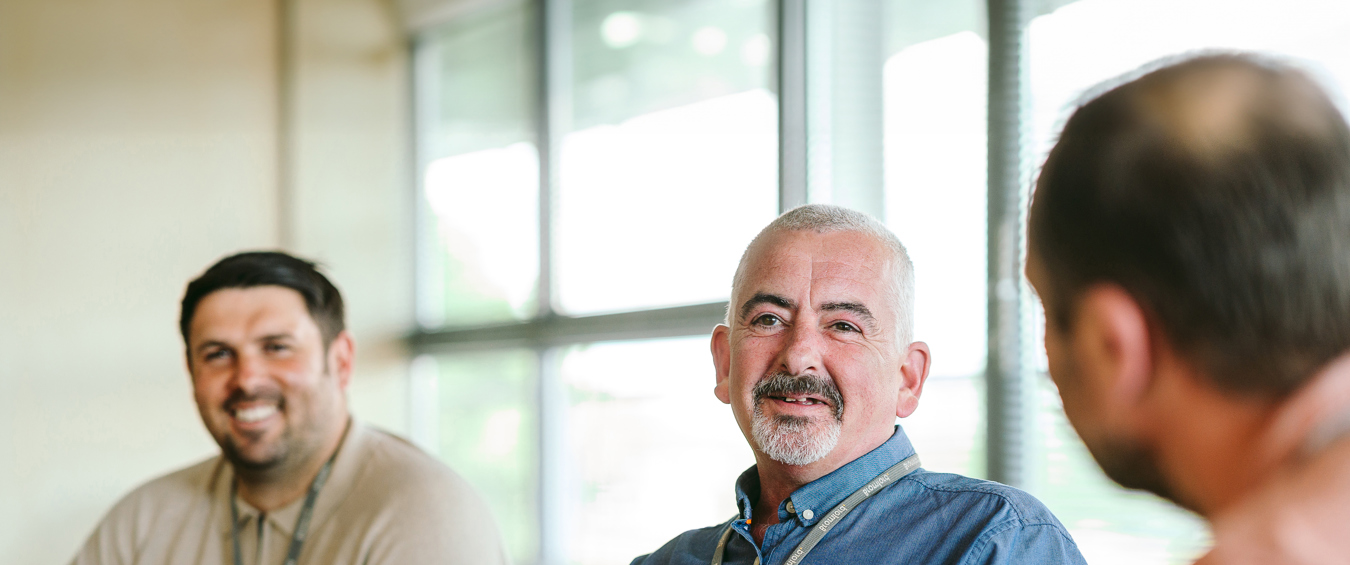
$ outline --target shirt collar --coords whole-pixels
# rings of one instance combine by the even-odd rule
[[[794,491],[778,510],[781,521],[789,517],[796,518],[803,526],[810,527],[846,498],[874,478],[897,463],[915,454],[915,450],[901,427],[896,424],[894,434],[882,445],[826,475]],[[760,483],[756,465],[752,466],[737,479],[735,491],[741,519],[749,519],[755,502],[751,495],[758,497]],[[811,518],[806,518],[807,510],[811,511]],[[794,512],[786,511],[790,504]]]
[[[359,476],[364,458],[357,454],[365,449],[367,430],[356,418],[351,418],[349,427],[335,457],[331,473],[316,501],[310,529],[314,530],[330,516],[351,490]],[[213,487],[213,493],[223,514],[223,519],[219,520],[225,536],[231,535],[230,513],[231,485],[235,479],[232,466],[222,458],[220,479]],[[290,537],[306,497],[302,496],[296,500],[267,514],[266,522]],[[260,513],[243,499],[236,499],[240,525],[249,524]]]

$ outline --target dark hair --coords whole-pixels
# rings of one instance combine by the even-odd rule
[[[343,300],[337,288],[317,269],[316,264],[281,252],[244,252],[221,259],[188,285],[182,301],[179,325],[185,345],[189,347],[189,330],[197,306],[205,297],[215,291],[230,288],[247,288],[272,285],[285,287],[296,291],[303,297],[309,314],[320,330],[325,348],[345,329]]]
[[[1047,315],[1069,329],[1075,302],[1087,285],[1106,280],[1121,286],[1135,298],[1168,340],[1224,390],[1280,397],[1298,388],[1322,366],[1350,348],[1350,132],[1342,115],[1312,79],[1288,65],[1252,55],[1226,54],[1196,57],[1154,71],[1092,99],[1073,113],[1040,173],[1029,221],[1031,247],[1041,260],[1047,280]]]

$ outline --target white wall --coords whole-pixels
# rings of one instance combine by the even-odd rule
[[[278,64],[277,3],[259,0],[5,0],[0,3],[0,555],[7,564],[67,562],[109,506],[131,487],[216,451],[196,416],[176,330],[177,304],[186,281],[224,254],[247,248],[275,248],[289,240],[291,250],[321,260],[346,296],[358,350],[358,371],[350,395],[356,415],[397,432],[406,431],[405,356],[400,337],[412,327],[411,191],[406,172],[405,46],[390,9],[380,0],[296,0],[292,33],[295,56],[289,68]],[[280,113],[278,68],[294,69],[291,114]],[[288,153],[278,150],[282,122],[292,126]],[[283,155],[291,155],[290,168],[279,169]]]

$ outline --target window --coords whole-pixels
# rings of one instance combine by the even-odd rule
[[[915,337],[928,343],[933,355],[931,371],[918,412],[902,423],[920,451],[926,469],[986,477],[984,386],[986,338],[986,148],[987,42],[983,37],[983,2],[969,0],[930,5],[888,0],[883,45],[882,79],[885,212],[886,223],[906,245],[916,269]]]
[[[415,440],[458,470],[487,497],[516,563],[627,563],[686,529],[723,520],[735,511],[729,482],[754,461],[728,409],[715,400],[707,334],[722,317],[740,250],[778,213],[778,103],[774,87],[773,5],[768,0],[580,1],[568,2],[493,2],[417,34],[414,51],[419,176],[419,323],[413,394]],[[666,487],[681,483],[677,497]]]
[[[418,330],[413,388],[414,439],[453,466],[486,495],[517,563],[623,564],[685,530],[717,523],[733,513],[732,481],[753,459],[727,408],[714,400],[707,333],[722,318],[736,261],[751,237],[781,210],[806,202],[835,202],[882,217],[907,245],[917,269],[916,338],[930,342],[935,362],[918,413],[902,422],[929,469],[1002,480],[1033,492],[1062,519],[1091,563],[1189,562],[1209,544],[1200,520],[1149,495],[1123,491],[1104,478],[1065,421],[1040,348],[1039,309],[1021,277],[1022,223],[1033,175],[1073,102],[1094,84],[1159,57],[1202,48],[1258,49],[1292,56],[1331,81],[1350,81],[1350,55],[1341,45],[1350,32],[1350,5],[1337,0],[1053,0],[1031,3],[1003,0],[532,0],[488,0],[458,6],[414,35],[419,224]]]

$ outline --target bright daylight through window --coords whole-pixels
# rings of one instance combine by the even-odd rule
[[[1350,82],[1350,4],[1339,0],[1052,0],[1022,3],[1020,110],[1005,115],[990,102],[1001,47],[990,39],[992,1],[838,0],[831,21],[872,26],[872,36],[834,29],[835,40],[876,36],[875,93],[833,93],[835,107],[788,104],[791,56],[803,47],[801,34],[784,33],[793,6],[824,6],[811,0],[496,0],[474,3],[418,33],[414,47],[419,196],[419,332],[411,402],[416,440],[462,472],[488,498],[517,563],[625,564],[682,531],[722,521],[734,512],[733,481],[753,460],[729,412],[714,396],[707,334],[727,299],[732,273],[745,244],[791,200],[785,159],[797,142],[811,160],[837,148],[864,147],[849,132],[880,132],[879,186],[813,189],[802,200],[837,201],[848,190],[878,193],[879,215],[906,242],[917,270],[916,338],[929,342],[935,359],[918,413],[902,422],[929,469],[987,477],[998,453],[1016,453],[1019,485],[1042,499],[1066,524],[1090,563],[1188,563],[1209,544],[1199,519],[1146,494],[1124,491],[1104,478],[1064,419],[1051,381],[1046,378],[1034,297],[1016,281],[989,288],[991,122],[1016,124],[1016,183],[1023,203],[1035,172],[1063,120],[1082,93],[1102,81],[1163,56],[1209,47],[1264,50],[1297,59],[1330,83],[1333,93]],[[988,406],[989,296],[1016,297],[1022,317],[1013,323],[1023,355],[1015,374],[1026,377],[1016,399],[1020,451],[997,451],[1001,421]],[[787,128],[784,123],[820,124],[819,115],[792,115],[803,107],[869,126],[836,121],[832,138]],[[858,70],[839,60],[823,67],[804,65],[807,83],[837,83]],[[872,116],[838,104],[880,100]],[[849,156],[834,154],[836,184]],[[849,17],[848,9],[871,10],[882,17]]]

